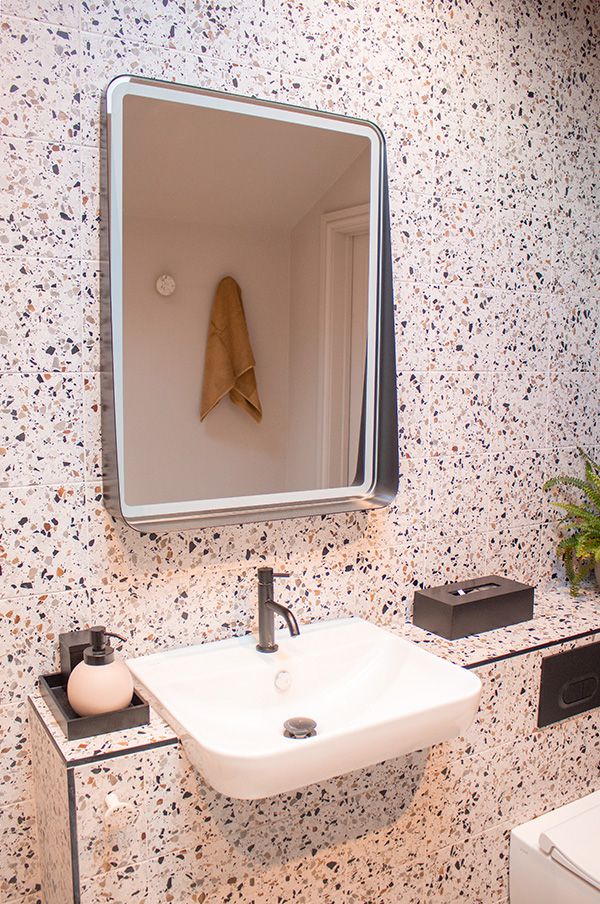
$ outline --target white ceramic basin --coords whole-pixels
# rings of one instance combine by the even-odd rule
[[[166,721],[178,732],[192,762],[215,789],[233,798],[256,799],[292,790],[425,747],[462,734],[472,722],[478,707],[481,685],[475,674],[445,661],[402,638],[360,619],[353,618],[302,625],[300,637],[291,638],[285,629],[275,633],[280,650],[269,655],[256,651],[254,635],[163,652],[128,661],[132,673]],[[301,739],[284,737],[283,724],[288,718],[303,716],[317,721],[317,736]]]

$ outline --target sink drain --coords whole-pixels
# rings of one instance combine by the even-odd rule
[[[316,729],[316,722],[310,718],[300,717],[296,717],[284,721],[284,736],[289,738],[298,739],[303,739],[315,736],[317,734]]]

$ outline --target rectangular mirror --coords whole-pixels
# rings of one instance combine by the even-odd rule
[[[393,308],[385,150],[381,132],[369,122],[171,84],[124,76],[110,82],[105,99],[109,279],[103,293],[106,316],[103,397],[103,451],[107,507],[138,530],[165,530],[367,508],[388,504],[397,489],[397,430]]]

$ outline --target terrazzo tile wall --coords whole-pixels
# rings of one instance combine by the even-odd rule
[[[323,0],[233,0],[225,5],[188,0],[85,0],[1,0],[0,257],[2,296],[0,327],[3,487],[0,491],[2,522],[0,729],[0,867],[6,901],[22,901],[22,884],[11,882],[16,856],[31,878],[36,868],[24,701],[40,672],[53,670],[58,631],[100,621],[127,635],[129,653],[247,631],[254,618],[254,568],[265,562],[293,575],[279,590],[301,620],[354,611],[384,621],[405,619],[414,585],[499,570],[534,581],[555,571],[553,514],[540,489],[545,476],[572,463],[575,443],[598,447],[598,158],[600,6],[581,0]],[[100,91],[111,76],[125,72],[176,80],[364,116],[377,120],[388,138],[395,278],[401,463],[400,492],[393,506],[382,512],[142,537],[111,521],[102,506],[99,418],[98,281],[98,116]]]

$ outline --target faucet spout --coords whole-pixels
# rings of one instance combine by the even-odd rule
[[[267,608],[280,615],[285,621],[289,630],[290,636],[294,637],[299,635],[300,631],[298,623],[293,613],[286,607],[272,600],[268,600],[265,604]]]
[[[259,642],[256,647],[258,651],[265,653],[275,652],[278,648],[274,638],[275,628],[274,623],[274,617],[276,613],[284,619],[292,637],[299,636],[300,630],[296,618],[288,608],[274,601],[274,592],[273,581],[275,577],[287,577],[288,575],[275,575],[272,568],[258,568],[258,612]]]

